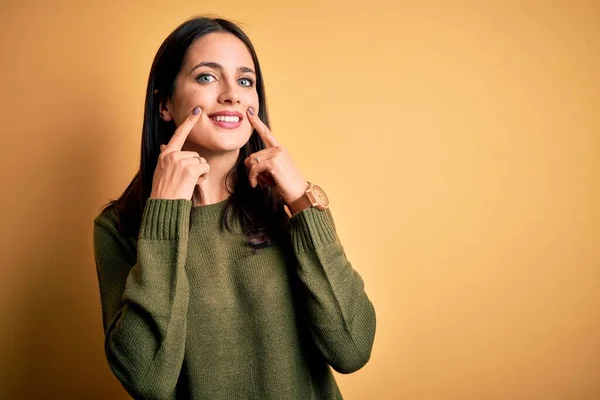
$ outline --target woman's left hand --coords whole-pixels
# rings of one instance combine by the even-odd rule
[[[270,130],[260,119],[252,109],[252,115],[249,108],[246,113],[249,120],[260,136],[265,144],[266,148],[253,154],[246,158],[244,162],[249,171],[249,180],[252,187],[256,187],[260,181],[271,186],[275,186],[285,203],[289,205],[302,196],[308,186],[307,182],[294,164],[289,154],[278,142]]]

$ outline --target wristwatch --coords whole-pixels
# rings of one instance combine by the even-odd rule
[[[308,182],[308,186],[303,195],[298,199],[287,206],[292,214],[292,215],[297,213],[307,208],[312,207],[316,208],[321,211],[326,210],[329,206],[329,200],[322,188],[312,183]]]

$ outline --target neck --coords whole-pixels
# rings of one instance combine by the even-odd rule
[[[231,152],[215,154],[196,150],[207,162],[210,167],[210,171],[207,176],[200,184],[195,187],[192,199],[193,206],[199,206],[213,204],[217,203],[226,199],[230,196],[231,182],[226,182],[227,175],[235,166],[239,154],[239,150]]]

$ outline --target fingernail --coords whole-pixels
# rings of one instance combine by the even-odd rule
[[[253,108],[251,107],[249,107],[248,110],[249,114],[253,116],[255,115],[255,112]]]
[[[198,106],[194,108],[192,112],[194,114],[192,115],[197,115],[199,114],[201,110],[200,111],[200,106],[199,108]]]

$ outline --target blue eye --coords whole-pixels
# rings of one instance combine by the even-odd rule
[[[254,85],[254,81],[250,78],[241,78],[237,81],[239,82],[241,86],[247,87],[251,87]]]
[[[216,80],[212,75],[208,74],[201,74],[196,78],[198,82],[203,83],[210,83]]]

